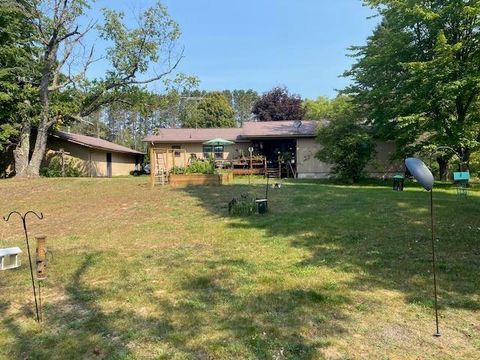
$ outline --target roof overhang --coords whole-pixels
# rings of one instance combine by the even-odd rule
[[[50,136],[75,144],[88,148],[92,149],[105,151],[115,153],[119,153],[140,156],[144,156],[145,154],[144,152],[140,152],[135,150],[126,151],[128,150],[113,149],[105,147],[100,146],[96,146],[82,142],[83,141],[78,141],[74,139],[65,137],[58,133],[59,132],[55,132],[51,134],[50,135]]]
[[[247,140],[249,139],[253,139],[257,140],[262,139],[286,139],[307,138],[313,138],[317,137],[315,135],[305,134],[287,134],[283,135],[243,135],[242,137]]]

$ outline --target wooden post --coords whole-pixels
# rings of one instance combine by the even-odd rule
[[[65,162],[64,155],[65,153],[63,148],[61,148],[59,152],[60,152],[61,156],[62,175],[62,177],[65,177]]]
[[[282,163],[280,154],[280,152],[278,156],[279,172],[279,177],[281,180],[282,174]]]
[[[250,161],[249,168],[249,185],[251,182],[251,177],[253,170],[253,154],[254,148],[252,147],[250,147],[248,148],[250,156],[249,161]]]
[[[150,147],[150,188],[153,189],[155,185],[155,171],[156,163],[155,152],[153,148],[154,147]]]

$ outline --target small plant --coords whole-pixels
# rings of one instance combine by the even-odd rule
[[[253,214],[257,212],[256,199],[251,195],[247,193],[241,195],[239,198],[233,198],[228,205],[229,215],[236,216],[248,216]]]
[[[214,174],[215,170],[215,167],[213,162],[212,161],[202,160],[192,160],[190,165],[186,168],[185,169],[184,173],[187,174]]]
[[[72,159],[64,159],[64,174],[62,174],[62,159],[59,157],[52,157],[49,162],[47,166],[42,168],[40,171],[41,176],[48,177],[63,177],[61,176],[70,177],[78,177],[82,175],[81,171],[76,165],[75,161]]]
[[[184,174],[185,172],[185,168],[183,167],[175,166],[174,165],[170,171],[171,174]]]

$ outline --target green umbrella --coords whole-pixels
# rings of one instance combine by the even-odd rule
[[[210,140],[203,143],[205,145],[231,145],[235,144],[234,142],[220,138],[217,138]]]
[[[211,145],[212,147],[211,153],[212,155],[212,159],[214,156],[213,157],[214,150],[213,152],[214,146],[218,146],[223,145],[223,146],[227,145],[231,145],[235,144],[234,142],[224,139],[220,138],[216,138],[211,140],[210,140],[203,143],[205,145]]]

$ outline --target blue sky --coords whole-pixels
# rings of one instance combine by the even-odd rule
[[[172,18],[179,23],[183,34],[179,42],[185,49],[185,57],[178,68],[181,72],[197,76],[201,82],[199,88],[207,90],[238,89],[252,88],[262,93],[277,85],[285,85],[293,92],[308,98],[315,98],[321,95],[333,97],[336,93],[335,89],[341,89],[348,83],[348,79],[338,77],[349,67],[353,60],[346,56],[348,46],[364,44],[376,23],[376,19],[366,19],[373,14],[370,9],[363,6],[360,0],[165,0],[161,3],[166,5]],[[148,6],[153,1],[125,0],[116,0],[115,7],[131,13]],[[112,1],[98,0],[94,9],[112,6]]]

